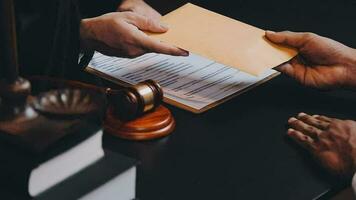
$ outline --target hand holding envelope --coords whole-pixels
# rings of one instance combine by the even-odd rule
[[[257,76],[268,69],[270,69],[290,60],[292,58],[297,55],[296,50],[270,43],[264,36],[266,31],[221,15],[189,3],[162,17],[162,22],[168,25],[170,29],[168,32],[161,34],[148,33],[150,36],[197,54],[223,64]]]

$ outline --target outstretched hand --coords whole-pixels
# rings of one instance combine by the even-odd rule
[[[311,33],[297,33],[288,31],[275,33],[276,32],[266,31],[266,36],[270,41],[274,43],[291,47],[297,49],[299,53],[299,55],[288,62],[276,68],[277,70],[295,79],[304,85],[320,89],[327,89],[341,87],[356,87],[356,61],[356,51],[353,49],[333,40]]]
[[[288,123],[290,127],[287,134],[299,144],[310,152],[320,163],[326,169],[333,174],[346,179],[351,179],[356,170],[356,121],[348,120],[341,120],[324,116],[316,115],[312,116],[301,112],[297,117],[293,117],[288,120]]]
[[[82,48],[85,49],[95,50],[110,56],[127,57],[136,57],[151,52],[180,56],[186,56],[190,53],[186,51],[173,46],[150,37],[146,35],[143,31],[147,31],[151,32],[160,33],[166,32],[168,28],[160,24],[159,21],[131,12],[115,12],[113,13],[109,13],[95,18],[83,19],[81,23],[80,32]]]

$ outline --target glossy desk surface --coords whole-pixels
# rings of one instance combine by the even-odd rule
[[[356,115],[355,103],[356,93],[343,91],[333,92],[323,92],[303,87],[286,77],[282,75],[271,81],[201,115],[197,115],[169,106],[177,121],[177,127],[173,134],[166,138],[154,141],[140,143],[120,140],[108,136],[104,138],[104,145],[110,149],[138,159],[142,163],[138,168],[137,193],[138,198],[153,200],[179,199],[314,199],[334,189],[336,183],[329,178],[326,173],[319,168],[308,155],[286,137],[286,122],[288,118],[302,111],[312,114],[324,114],[330,116],[348,119],[355,119]],[[352,46],[356,46],[356,30],[354,20],[356,16],[356,4],[352,1],[323,1],[319,0],[307,1],[223,1],[204,0],[192,2],[207,8],[265,29],[280,30],[309,31],[330,37]],[[156,0],[151,2],[153,6],[160,8],[164,13],[184,3],[183,1],[168,3]]]
[[[104,137],[104,147],[137,159],[142,163],[138,166],[137,197],[144,199],[239,199],[312,199],[332,189],[335,184],[329,178],[310,158],[307,154],[286,138],[286,120],[291,116],[301,111],[324,114],[338,117],[353,118],[356,113],[353,107],[356,98],[354,94],[340,94],[320,92],[303,88],[281,76],[270,82],[232,100],[204,114],[197,115],[170,107],[177,121],[177,127],[171,136],[159,140],[147,142],[134,142],[117,139],[110,136]]]

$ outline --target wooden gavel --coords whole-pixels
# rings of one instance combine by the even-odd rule
[[[123,120],[130,120],[140,116],[153,110],[159,106],[162,102],[163,98],[163,93],[161,88],[159,84],[151,79],[146,81],[142,82],[131,87],[119,90],[114,90],[110,89],[106,90],[109,102],[113,106],[114,110],[114,114],[118,117]]]

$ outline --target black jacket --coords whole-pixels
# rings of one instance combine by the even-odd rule
[[[118,0],[25,0],[15,0],[19,54],[20,72],[21,76],[36,75],[45,75],[71,79],[80,79],[83,75],[82,69],[78,66],[79,44],[80,46],[79,35],[79,30],[80,20],[85,17],[91,17],[100,15],[108,12],[115,11],[119,3]]]

